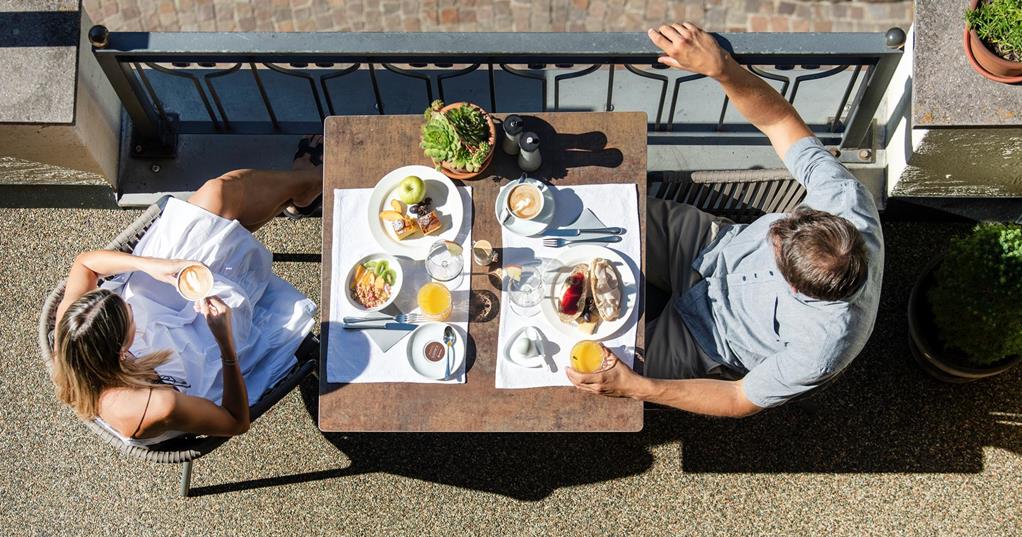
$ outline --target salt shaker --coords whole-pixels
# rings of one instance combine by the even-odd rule
[[[539,149],[540,141],[538,136],[532,132],[526,132],[521,135],[519,142],[520,153],[519,151],[518,164],[521,170],[527,172],[532,172],[540,168],[542,161]]]
[[[502,126],[505,136],[502,142],[502,148],[505,153],[509,155],[516,155],[519,151],[519,142],[523,129],[523,121],[520,116],[512,114],[505,117],[502,123]]]

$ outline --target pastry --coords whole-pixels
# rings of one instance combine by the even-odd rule
[[[612,321],[620,317],[621,311],[621,301],[622,295],[620,274],[610,261],[602,258],[596,258],[591,261],[589,273],[590,293],[596,311],[603,320]]]
[[[403,214],[392,210],[380,212],[380,218],[389,225],[397,238],[403,240],[416,232],[418,227],[415,221]]]
[[[436,232],[441,229],[442,225],[439,215],[434,209],[424,214],[421,214],[416,220],[419,227],[423,234],[428,235]]]
[[[568,323],[572,323],[581,316],[589,290],[587,285],[588,271],[588,265],[584,264],[579,264],[572,268],[571,272],[563,284],[561,300],[558,304],[558,314],[562,321]]]

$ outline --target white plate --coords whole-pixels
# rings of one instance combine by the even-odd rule
[[[504,358],[514,365],[527,368],[536,368],[545,365],[545,352],[546,342],[541,331],[536,328],[539,342],[539,354],[526,358],[516,358],[510,349],[516,340],[530,327],[526,326],[519,329],[509,338],[504,350]]]
[[[378,182],[371,195],[367,213],[371,235],[383,249],[393,254],[406,256],[415,259],[424,259],[428,253],[429,248],[437,239],[455,240],[462,224],[464,209],[460,193],[456,189],[454,183],[443,174],[430,167],[419,165],[411,165],[399,168],[388,173]],[[419,176],[424,182],[426,187],[426,196],[433,199],[433,208],[439,212],[443,226],[439,234],[424,235],[418,232],[411,238],[399,240],[390,228],[378,217],[381,211],[390,209],[390,199],[396,199],[392,192],[404,178],[411,175]]]
[[[637,301],[637,278],[631,266],[619,252],[605,247],[588,244],[566,247],[558,260],[563,263],[563,268],[549,284],[547,296],[541,303],[541,311],[550,325],[557,330],[567,335],[596,340],[607,339],[619,331],[629,320]],[[597,257],[606,259],[612,263],[621,276],[622,296],[621,315],[614,321],[601,321],[593,335],[587,335],[580,331],[575,325],[562,322],[557,312],[563,282],[568,278],[570,269],[577,264],[588,263]]]
[[[541,234],[549,228],[554,219],[556,208],[554,193],[547,184],[535,179],[521,178],[510,182],[500,189],[496,197],[495,206],[495,213],[499,223],[507,213],[506,197],[513,187],[526,182],[532,183],[540,190],[544,197],[544,203],[542,211],[531,220],[520,219],[511,214],[508,223],[503,225],[504,228],[523,236],[532,236]]]
[[[450,375],[446,375],[447,371],[444,358],[436,362],[431,361],[424,356],[423,350],[429,342],[443,342],[444,331],[448,324],[438,322],[431,322],[420,326],[414,330],[409,338],[407,353],[409,363],[414,371],[423,377],[435,380],[444,380],[457,378],[465,358],[465,343],[458,328],[452,325],[456,338],[453,348],[453,356],[450,367]]]
[[[352,265],[347,274],[344,280],[345,290],[345,296],[351,306],[360,311],[365,312],[376,312],[386,308],[392,304],[399,294],[403,283],[403,271],[400,262],[394,257],[387,254],[379,253],[365,256]],[[391,294],[387,301],[379,306],[372,308],[367,308],[363,306],[356,300],[352,294],[353,290],[351,286],[351,282],[355,272],[356,267],[370,261],[375,261],[378,260],[387,260],[389,268],[393,268],[396,274],[395,278],[395,282],[391,287]]]

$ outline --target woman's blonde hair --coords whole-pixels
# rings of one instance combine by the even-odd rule
[[[82,296],[71,305],[57,324],[55,337],[56,345],[51,375],[58,399],[72,407],[79,416],[85,419],[92,419],[98,416],[100,395],[104,389],[115,387],[160,387],[155,381],[158,377],[155,368],[169,359],[170,351],[162,351],[134,359],[122,359],[131,322],[127,304],[119,295],[104,289],[97,289]]]

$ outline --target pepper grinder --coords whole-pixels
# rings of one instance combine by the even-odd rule
[[[526,132],[521,135],[519,142],[519,146],[520,150],[518,158],[518,164],[521,170],[528,172],[533,172],[540,168],[542,161],[539,149],[540,141],[538,136],[532,132]]]
[[[502,148],[505,153],[509,155],[515,155],[519,153],[519,142],[523,129],[523,121],[520,116],[512,114],[505,117],[502,123],[502,126],[505,136],[502,142]]]

